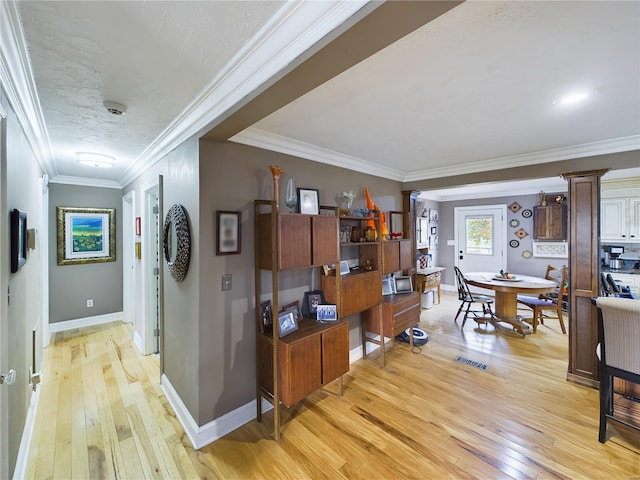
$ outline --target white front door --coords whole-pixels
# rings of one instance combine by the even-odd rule
[[[497,273],[501,270],[507,270],[506,253],[507,244],[506,205],[484,205],[486,206],[454,207],[455,225],[454,237],[455,241],[455,259],[454,263],[463,273],[482,271]]]

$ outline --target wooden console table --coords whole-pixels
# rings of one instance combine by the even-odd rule
[[[381,366],[385,367],[385,354],[384,337],[393,338],[410,327],[410,346],[413,347],[413,327],[419,323],[421,311],[420,302],[420,293],[415,291],[410,292],[383,296],[383,300],[380,305],[363,312],[362,316],[363,358],[366,358],[366,347],[365,337],[367,331],[381,336],[380,341],[373,341],[373,343],[378,343],[381,348]]]
[[[417,275],[416,287],[418,292],[422,294],[426,291],[437,287],[437,293],[438,305],[440,301],[441,272],[446,269],[442,267],[432,267],[430,268],[418,270]]]

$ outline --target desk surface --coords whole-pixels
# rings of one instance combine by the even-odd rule
[[[417,269],[416,273],[418,274],[425,275],[429,275],[431,274],[440,272],[445,270],[445,268],[443,267],[429,267],[431,268],[423,269]]]

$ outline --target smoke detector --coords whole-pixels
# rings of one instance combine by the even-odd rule
[[[104,101],[103,104],[104,108],[111,114],[115,116],[121,116],[125,114],[127,109],[126,106],[123,105],[119,103],[112,101]]]

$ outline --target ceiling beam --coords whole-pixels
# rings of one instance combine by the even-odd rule
[[[206,133],[203,138],[217,142],[225,141],[284,106],[431,21],[463,2],[464,1],[386,1],[347,30],[306,58],[300,58],[298,62],[291,65],[289,71],[272,80],[271,85],[266,85],[225,114],[218,124]]]

